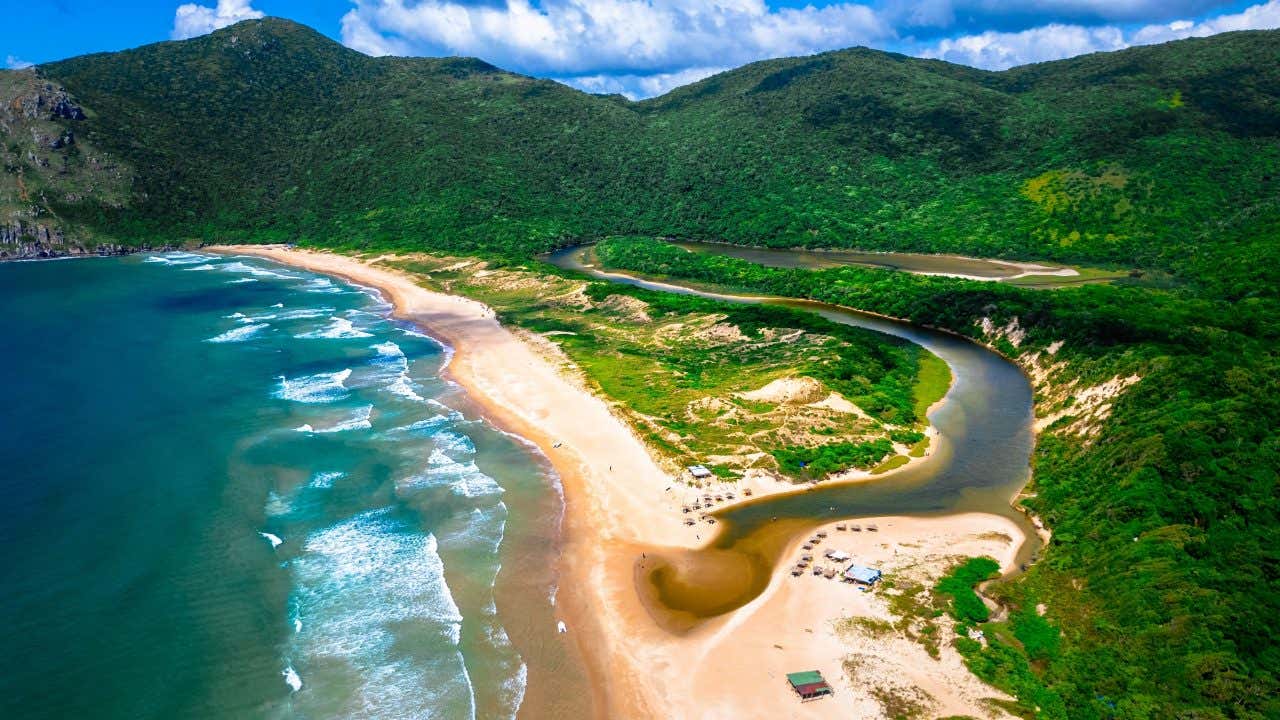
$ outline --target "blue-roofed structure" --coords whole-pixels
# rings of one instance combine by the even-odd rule
[[[859,565],[854,563],[847,568],[844,573],[844,577],[867,586],[873,585],[882,578],[882,573],[880,570]]]

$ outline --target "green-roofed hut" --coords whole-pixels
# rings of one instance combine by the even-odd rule
[[[802,702],[818,699],[833,694],[833,689],[823,678],[819,671],[814,670],[787,674],[787,682],[793,690],[800,697]]]

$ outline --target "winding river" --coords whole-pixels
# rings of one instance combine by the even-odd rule
[[[1010,506],[1012,499],[1028,481],[1033,443],[1033,393],[1025,373],[1003,357],[966,339],[906,323],[827,304],[803,300],[751,297],[717,293],[600,270],[588,262],[589,246],[561,250],[546,258],[553,264],[602,279],[659,291],[697,295],[733,302],[774,304],[810,311],[832,321],[888,334],[914,342],[943,359],[953,372],[953,383],[941,405],[935,406],[928,419],[939,429],[938,445],[929,459],[878,478],[848,483],[819,484],[797,493],[760,498],[716,512],[721,530],[708,549],[657,553],[658,559],[637,570],[637,585],[661,623],[676,632],[744,605],[764,590],[783,551],[791,539],[831,520],[884,515],[925,515],[975,511],[1010,517],[1025,529],[1028,539],[1019,552],[1019,563],[1027,563],[1039,550],[1039,540],[1027,517]]]

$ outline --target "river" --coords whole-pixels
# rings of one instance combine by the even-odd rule
[[[601,271],[589,262],[587,247],[560,250],[547,258],[550,263],[602,279],[658,291],[697,295],[731,302],[775,304],[814,312],[831,321],[896,336],[918,344],[947,362],[955,379],[944,399],[928,416],[940,434],[931,458],[878,478],[848,483],[819,484],[807,491],[758,499],[716,512],[721,530],[709,549],[662,557],[637,582],[653,606],[669,611],[659,620],[673,630],[740,607],[763,591],[787,541],[817,525],[839,519],[887,515],[925,515],[978,510],[1011,518],[1023,527],[1029,539],[1019,551],[1019,563],[1028,562],[1038,550],[1038,538],[1028,518],[1010,504],[1030,478],[1030,456],[1034,445],[1032,389],[1024,373],[1005,358],[971,341],[939,331],[828,304],[802,300],[739,296]]]

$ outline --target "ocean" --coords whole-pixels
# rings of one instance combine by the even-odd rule
[[[479,421],[457,389],[439,378],[449,351],[413,328],[389,318],[389,308],[375,292],[256,259],[189,252],[0,265],[3,371],[0,375],[0,646],[0,716],[16,718],[485,718],[514,716],[525,693],[529,665],[518,645],[555,656],[554,558],[562,503],[548,465],[524,444]],[[499,579],[504,563],[521,566],[507,590]]]

